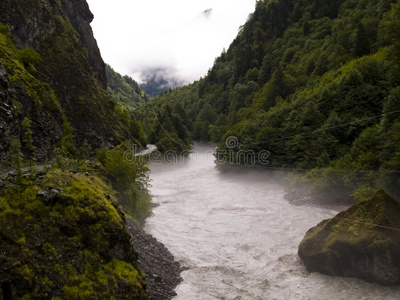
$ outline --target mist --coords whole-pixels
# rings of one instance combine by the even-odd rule
[[[225,0],[203,1],[198,0],[194,1],[173,0],[167,2],[159,0],[147,1],[140,1],[116,0],[111,5],[109,1],[101,0],[87,0],[94,17],[92,24],[93,31],[105,62],[112,66],[114,70],[124,75],[128,75],[140,83],[144,83],[148,78],[149,70],[165,70],[163,76],[166,81],[172,80],[181,83],[189,83],[203,77],[224,48],[228,48],[230,44],[237,35],[239,27],[245,23],[250,13],[254,12],[255,0],[229,1]]]

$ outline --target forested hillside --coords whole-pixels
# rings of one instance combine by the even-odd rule
[[[334,197],[363,199],[370,196],[381,185],[394,195],[400,196],[398,186],[400,182],[400,91],[399,87],[400,53],[400,5],[397,1],[385,0],[366,0],[362,1],[344,0],[329,1],[301,0],[277,0],[273,1],[257,1],[255,10],[228,49],[223,51],[205,77],[192,84],[160,96],[138,110],[135,114],[145,125],[148,140],[163,149],[185,149],[190,147],[190,139],[217,142],[221,149],[230,148],[223,153],[230,162],[241,163],[239,153],[250,150],[256,157],[260,153],[269,153],[268,164],[263,162],[264,167],[299,171],[296,180],[297,184],[312,183],[314,194]],[[228,147],[225,143],[228,137],[236,137],[237,143]]]
[[[145,93],[140,87],[137,82],[127,75],[123,76],[120,74],[114,71],[112,67],[106,64],[106,72],[107,80],[108,84],[107,89],[110,95],[114,100],[114,101],[122,106],[128,110],[135,109],[135,108],[149,100],[149,98]]]

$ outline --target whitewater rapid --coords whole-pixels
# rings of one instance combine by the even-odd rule
[[[269,172],[247,169],[236,174],[222,173],[216,169],[211,147],[196,147],[191,155],[179,163],[162,163],[157,161],[150,164],[151,174],[151,193],[156,206],[153,210],[153,216],[146,221],[145,230],[167,246],[171,252],[186,270],[182,273],[183,281],[176,289],[177,295],[174,299],[184,300],[205,299],[352,299],[400,299],[400,287],[384,287],[355,279],[325,276],[318,273],[308,273],[297,255],[297,247],[307,230],[322,221],[335,215],[338,211],[309,205],[293,206],[284,197],[286,188]]]

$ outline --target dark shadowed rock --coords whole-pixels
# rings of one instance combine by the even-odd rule
[[[138,254],[138,267],[145,273],[148,286],[149,300],[165,300],[172,299],[176,294],[174,290],[178,284],[182,281],[180,274],[182,270],[180,264],[175,259],[168,249],[154,237],[146,233],[131,220],[127,219],[126,221],[132,237],[132,243]]]
[[[310,272],[320,272],[327,275],[359,278],[369,282],[376,282],[383,285],[400,285],[400,205],[398,201],[381,189],[371,199],[359,203],[331,219],[323,221],[308,231],[299,246],[298,254]]]

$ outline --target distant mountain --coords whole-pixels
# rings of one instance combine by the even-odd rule
[[[147,69],[141,72],[142,74],[142,80],[145,82],[139,86],[144,90],[146,94],[153,98],[163,93],[184,85],[186,83],[176,78],[173,74],[173,71],[167,68],[158,68],[153,68]]]
[[[137,107],[141,104],[146,102],[150,99],[148,95],[140,88],[139,84],[130,77],[126,75],[124,76],[114,71],[111,66],[106,64],[106,74],[108,83],[108,87],[107,89],[111,97],[118,103],[124,107],[128,110],[131,110]]]

